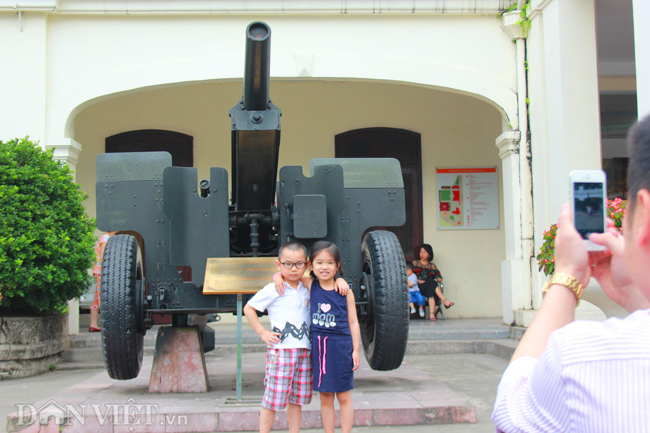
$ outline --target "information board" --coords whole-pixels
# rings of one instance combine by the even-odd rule
[[[470,229],[499,229],[499,221],[498,179],[496,167],[489,167],[485,168],[436,168],[437,208],[437,225],[439,230]]]

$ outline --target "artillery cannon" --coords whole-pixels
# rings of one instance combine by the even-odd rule
[[[276,257],[279,246],[286,241],[297,240],[309,247],[317,240],[326,239],[336,243],[341,250],[345,277],[355,294],[365,355],[373,369],[388,370],[399,367],[404,356],[408,333],[408,293],[403,252],[395,235],[387,231],[367,231],[373,226],[399,226],[405,223],[405,204],[403,184],[399,162],[393,159],[315,159],[310,162],[311,177],[303,176],[302,167],[282,167],[277,183],[281,110],[269,100],[270,68],[270,28],[263,22],[253,22],[246,29],[246,57],[242,100],[230,110],[232,129],[232,189],[230,202],[227,170],[223,168],[210,168],[210,178],[197,183],[197,168],[173,167],[168,152],[105,153],[97,156],[96,166],[97,225],[101,230],[121,232],[109,239],[104,252],[101,283],[102,343],[106,368],[111,378],[123,380],[137,377],[142,363],[144,333],[153,325],[152,314],[172,314],[172,325],[185,326],[188,316],[237,311],[237,295],[225,293],[206,293],[205,276],[207,258]],[[204,352],[214,348],[214,334],[204,331]],[[177,269],[180,265],[191,267],[191,281],[184,281]],[[253,295],[243,295],[246,301]]]

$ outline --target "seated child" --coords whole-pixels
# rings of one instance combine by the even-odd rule
[[[411,262],[407,261],[406,264],[407,273],[409,290],[410,313],[413,314],[415,313],[415,308],[414,304],[417,304],[419,307],[419,316],[424,318],[424,306],[426,303],[426,298],[420,293],[418,283],[417,275],[414,274],[414,267]]]

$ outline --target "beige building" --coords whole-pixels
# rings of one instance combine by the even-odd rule
[[[624,149],[614,127],[607,129],[612,138],[602,139],[600,95],[623,104],[629,115],[629,95],[639,103],[638,113],[650,113],[650,64],[646,53],[650,51],[648,29],[632,28],[632,21],[650,17],[650,7],[642,0],[538,0],[528,1],[485,0],[279,1],[169,0],[162,2],[123,0],[0,0],[0,139],[31,135],[76,170],[76,179],[88,195],[87,212],[95,216],[95,157],[112,146],[141,145],[143,139],[162,147],[174,137],[190,137],[190,146],[184,157],[206,178],[210,167],[230,167],[230,122],[227,111],[241,99],[245,28],[251,21],[262,20],[271,26],[271,100],[283,110],[280,166],[301,165],[308,174],[310,158],[341,156],[349,136],[363,137],[367,153],[401,158],[411,198],[408,220],[413,232],[404,253],[413,257],[420,242],[433,244],[436,263],[443,272],[447,297],[457,302],[447,317],[502,317],[506,323],[528,324],[541,300],[542,277],[535,259],[543,234],[568,198],[568,173],[574,169],[601,168],[604,159],[626,158]],[[441,230],[438,226],[438,190],[436,168],[497,167],[498,223],[488,230]]]

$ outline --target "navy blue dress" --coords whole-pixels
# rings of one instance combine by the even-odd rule
[[[351,335],[348,322],[347,297],[333,290],[329,291],[324,290],[317,279],[312,282],[310,298],[312,345],[313,387],[314,391],[335,393],[347,391],[353,389],[353,365],[352,354],[353,348]]]

